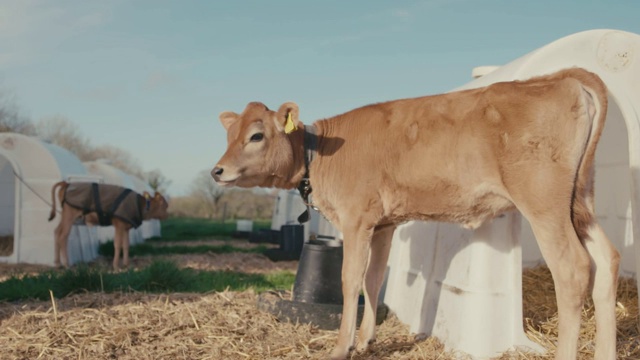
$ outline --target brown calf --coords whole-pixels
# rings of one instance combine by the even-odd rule
[[[139,227],[143,220],[154,219],[164,220],[168,217],[167,211],[168,203],[161,194],[157,193],[152,197],[146,192],[142,195],[118,186],[92,183],[69,183],[62,181],[55,184],[52,188],[52,209],[50,213],[49,221],[54,220],[56,213],[56,188],[62,206],[61,219],[55,230],[55,265],[60,266],[62,257],[62,265],[68,267],[68,253],[67,249],[69,232],[75,220],[83,216],[86,224],[104,226],[113,225],[115,229],[113,266],[114,270],[119,268],[120,249],[123,254],[123,264],[126,268],[129,264],[129,229]]]
[[[219,116],[228,133],[228,149],[211,173],[219,184],[226,186],[296,188],[308,172],[313,204],[344,234],[344,259],[342,273],[344,304],[337,345],[332,354],[333,359],[345,359],[355,342],[357,298],[363,285],[366,305],[356,349],[364,351],[375,337],[375,311],[393,234],[397,224],[410,220],[430,220],[460,223],[471,229],[506,211],[518,209],[530,223],[545,260],[553,275],[559,314],[557,359],[575,359],[584,294],[590,290],[596,310],[597,334],[595,355],[596,359],[616,359],[615,300],[619,255],[599,226],[594,215],[594,156],[607,112],[607,90],[598,76],[581,69],[570,69],[524,81],[502,82],[483,88],[374,104],[304,126],[298,118],[299,111],[296,103],[285,103],[275,112],[260,103],[250,103],[242,113],[224,112]]]

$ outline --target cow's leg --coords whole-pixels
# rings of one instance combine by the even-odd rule
[[[81,214],[81,213],[74,209],[63,204],[63,209],[60,221],[55,230],[55,235],[54,252],[55,250],[54,260],[55,266],[59,267],[60,266],[69,267],[68,254],[68,238],[74,222]]]
[[[70,232],[72,228],[72,222],[66,224],[62,228],[60,232],[59,239],[58,252],[61,259],[61,263],[65,268],[69,268],[68,251],[68,239]]]
[[[119,266],[119,260],[120,252],[122,249],[123,262],[123,266],[126,268],[129,264],[129,231],[131,227],[127,224],[117,219],[113,219],[113,225],[115,229],[114,248],[114,255],[113,266],[114,270],[118,270]]]
[[[129,232],[131,228],[130,224],[126,223],[122,221],[117,218],[113,218],[112,223],[115,229],[116,238],[118,239],[117,246],[114,238],[114,247],[116,246],[118,247],[114,250],[119,258],[119,252],[118,248],[122,250],[122,259],[123,265],[126,269],[129,265],[129,247],[130,243],[129,236]],[[114,257],[114,270],[119,267],[118,258]]]
[[[129,233],[129,229],[125,227],[124,232],[123,230],[122,244],[121,242],[123,253],[123,266],[125,269],[128,268],[129,264],[129,252],[130,242]]]
[[[378,296],[383,281],[395,226],[388,226],[375,230],[372,239],[368,265],[365,277],[364,284],[365,306],[364,313],[358,337],[356,349],[360,351],[366,350],[369,344],[375,340],[376,313],[378,302]]]
[[[355,340],[355,334],[359,292],[360,292],[367,266],[369,255],[371,239],[373,232],[373,227],[369,228],[362,227],[358,228],[354,227],[349,229],[343,230],[344,238],[342,275],[343,309],[341,323],[338,336],[338,342],[331,355],[331,359],[345,359],[353,345]],[[355,223],[362,223],[361,219],[360,221],[352,221]]]
[[[582,224],[585,231],[577,231],[582,235],[581,239],[591,258],[591,295],[594,302],[596,325],[595,359],[616,359],[616,325],[615,312],[620,255],[608,238],[599,224],[595,220],[590,224]],[[594,188],[592,171],[589,177],[582,180],[585,184],[583,192],[577,195],[576,202],[585,205],[578,207],[584,212],[588,212],[590,219],[596,219],[593,193],[587,191]],[[573,216],[579,216],[579,212]]]
[[[595,310],[596,328],[595,359],[601,360],[606,359],[616,359],[616,322],[615,313],[618,272],[620,257],[618,252],[604,233],[601,227],[596,222],[587,229],[587,236],[583,241],[591,259],[592,278],[593,284],[591,295],[594,303]]]
[[[62,238],[61,236],[63,224],[61,220],[58,225],[56,227],[54,231],[54,263],[56,267],[60,267],[61,265],[60,255]]]
[[[121,227],[114,224],[115,231],[114,234],[114,253],[113,264],[112,264],[114,271],[118,270],[119,268],[119,259],[124,235]]]
[[[581,243],[572,224],[569,214],[565,217],[549,214],[545,217],[528,218],[544,258],[552,274],[555,286],[556,297],[558,308],[558,341],[556,353],[556,359],[575,360],[577,353],[577,346],[581,321],[581,313],[584,296],[588,289],[590,276],[590,260],[587,252]]]

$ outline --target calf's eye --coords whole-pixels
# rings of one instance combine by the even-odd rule
[[[253,134],[250,139],[251,142],[258,142],[263,140],[264,136],[264,134],[262,133],[255,133],[257,134]]]

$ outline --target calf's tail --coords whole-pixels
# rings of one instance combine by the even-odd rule
[[[52,206],[48,221],[50,221],[54,219],[56,215],[56,190],[59,186],[60,188],[60,200],[62,204],[64,201],[63,197],[64,191],[68,186],[69,184],[65,181],[61,181],[53,185],[51,192],[52,200]]]
[[[580,78],[582,85],[588,116],[590,123],[589,135],[586,142],[584,152],[577,172],[572,211],[572,218],[574,227],[580,239],[584,239],[587,229],[595,220],[594,197],[594,164],[596,147],[604,127],[608,105],[607,91],[606,87],[600,78],[594,75]]]

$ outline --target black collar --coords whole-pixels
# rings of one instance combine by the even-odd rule
[[[314,157],[317,149],[318,138],[316,133],[316,129],[314,125],[304,126],[304,139],[303,144],[304,150],[305,172],[304,176],[298,185],[298,189],[305,205],[308,208],[298,218],[299,223],[304,223],[308,221],[310,217],[309,209],[310,207],[315,208],[309,199],[312,189],[309,177],[310,177],[309,170],[310,164]]]

